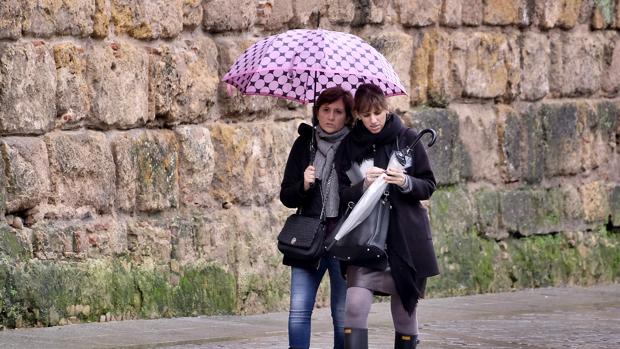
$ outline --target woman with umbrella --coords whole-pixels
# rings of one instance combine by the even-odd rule
[[[345,311],[345,349],[368,349],[368,336],[367,321],[374,294],[391,295],[391,312],[396,333],[395,349],[416,348],[418,333],[416,311],[417,300],[424,297],[427,277],[439,274],[427,215],[419,200],[429,199],[435,189],[436,183],[428,158],[422,144],[415,145],[412,155],[405,157],[405,171],[386,168],[391,155],[398,147],[410,145],[418,135],[405,127],[397,114],[389,113],[385,95],[377,85],[363,84],[356,90],[354,102],[355,125],[340,147],[336,157],[336,165],[340,188],[340,200],[344,204],[357,202],[369,186],[382,175],[388,186],[388,197],[391,205],[386,243],[388,267],[382,270],[371,269],[369,265],[346,264],[347,293]],[[364,178],[353,184],[346,173],[354,166]]]
[[[301,124],[298,130],[299,136],[292,146],[286,166],[281,186],[280,200],[287,207],[300,209],[301,214],[317,218],[324,212],[327,227],[326,236],[333,230],[338,215],[339,207],[338,181],[334,165],[334,159],[336,151],[341,141],[349,132],[349,127],[353,121],[351,93],[339,87],[333,87],[325,90],[320,94],[313,107],[313,124],[318,126],[314,129],[308,124]],[[344,308],[346,289],[338,261],[325,255],[318,260],[294,260],[285,256],[283,262],[291,267],[290,307],[288,325],[290,348],[308,349],[310,344],[311,326],[311,317],[319,285],[326,271],[330,273],[331,311],[334,328],[334,348],[339,349],[344,348]]]

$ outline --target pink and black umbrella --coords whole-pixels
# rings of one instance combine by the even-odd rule
[[[384,56],[362,39],[351,34],[320,29],[296,29],[268,37],[254,44],[243,53],[222,80],[235,87],[244,94],[272,96],[298,101],[304,104],[311,102],[325,89],[338,85],[354,93],[357,87],[364,83],[372,83],[380,87],[387,96],[405,95],[406,92],[393,68]]]

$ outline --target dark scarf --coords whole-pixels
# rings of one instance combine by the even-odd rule
[[[404,126],[401,120],[396,114],[390,113],[382,130],[377,134],[373,134],[365,128],[362,122],[358,121],[353,128],[351,132],[341,145],[341,154],[344,158],[336,162],[340,166],[344,166],[338,171],[346,172],[351,166],[352,162],[359,163],[366,159],[374,157],[375,162],[375,166],[385,168],[389,161],[390,154],[385,153],[379,149],[383,149],[385,145],[393,144]],[[373,146],[378,151],[373,153]]]

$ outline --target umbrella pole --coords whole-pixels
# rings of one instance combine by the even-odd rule
[[[313,83],[313,91],[314,89],[313,97],[313,108],[314,108],[316,101],[317,98],[316,93],[317,93],[316,86],[317,75],[317,71],[315,70],[314,74]]]

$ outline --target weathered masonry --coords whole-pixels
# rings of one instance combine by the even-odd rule
[[[440,186],[428,205],[443,275],[429,283],[431,297],[552,285],[605,283],[620,280],[620,34],[620,4],[615,0],[374,0],[370,1],[276,0],[8,0],[0,2],[0,268],[0,325],[9,327],[42,326],[79,322],[226,313],[256,313],[287,308],[289,270],[281,265],[274,238],[288,212],[277,199],[281,174],[298,123],[309,120],[309,108],[265,97],[228,96],[219,80],[242,50],[262,38],[291,28],[314,28],[320,15],[321,28],[351,32],[366,39],[391,61],[410,94],[390,100],[411,127],[435,127],[441,138],[429,151]]]

